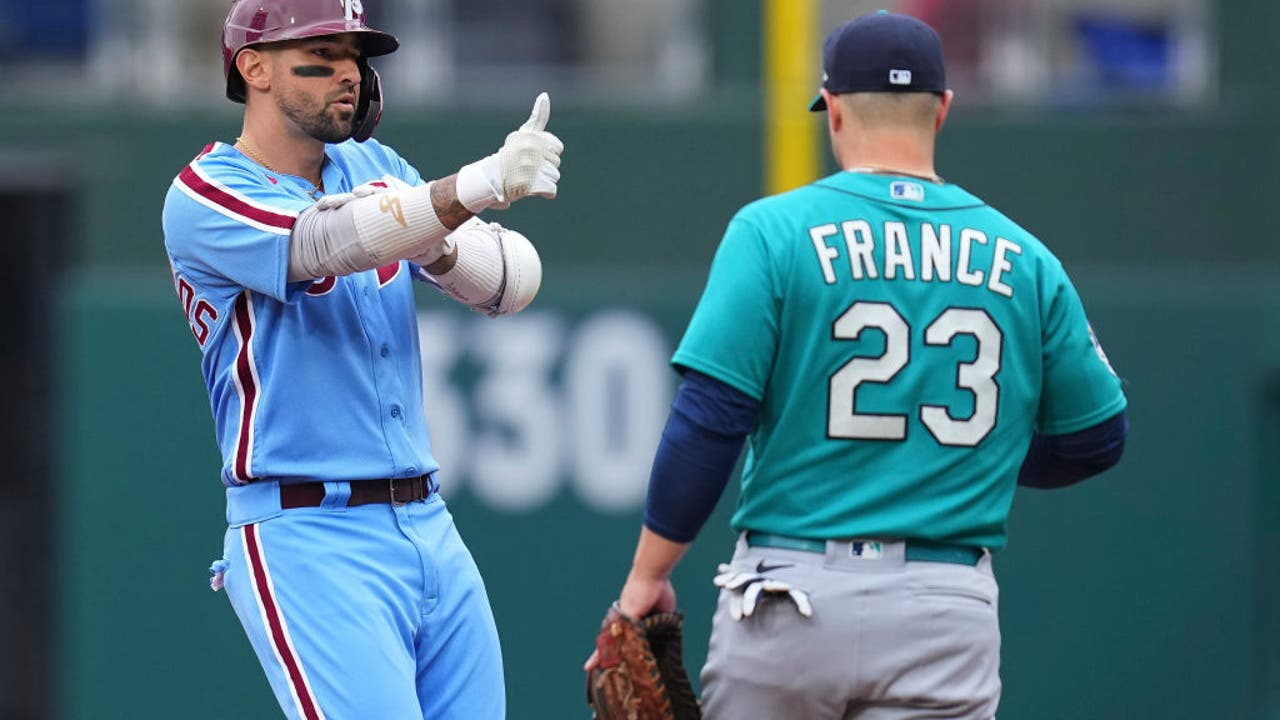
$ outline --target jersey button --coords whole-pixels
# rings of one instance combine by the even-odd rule
[[[390,351],[389,346],[384,344],[380,349],[380,353],[383,358],[389,357]]]
[[[393,406],[390,411],[392,417],[396,418],[400,417],[401,412],[399,406]]]

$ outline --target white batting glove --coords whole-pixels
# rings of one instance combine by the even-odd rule
[[[529,119],[518,129],[508,135],[504,144],[498,152],[461,168],[457,175],[457,196],[462,205],[474,214],[488,208],[505,209],[514,201],[533,195],[549,198],[555,198],[560,177],[560,156],[563,151],[563,143],[553,134],[545,130],[550,114],[549,94],[542,92],[536,99]]]
[[[801,615],[807,618],[812,616],[812,605],[806,591],[796,588],[789,583],[762,575],[751,571],[740,571],[727,564],[721,564],[713,581],[715,585],[730,592],[729,601],[729,612],[735,621],[739,621],[744,617],[749,617],[754,613],[762,594],[775,594],[789,597]]]

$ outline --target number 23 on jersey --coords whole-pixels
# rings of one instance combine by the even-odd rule
[[[843,364],[829,379],[829,393],[827,433],[830,438],[900,441],[906,439],[908,414],[858,412],[857,389],[865,383],[890,384],[910,363],[911,327],[893,305],[881,302],[859,301],[850,306],[833,324],[833,339],[858,341],[865,329],[881,330],[885,338],[885,350],[879,357],[856,357]],[[921,421],[939,444],[950,446],[973,447],[980,443],[996,425],[999,387],[995,379],[1001,365],[1003,333],[989,314],[983,309],[952,307],[943,311],[926,326],[923,339],[926,346],[950,346],[958,335],[969,335],[976,341],[977,351],[973,361],[959,363],[956,372],[957,386],[973,395],[973,413],[967,418],[955,419],[947,406],[924,403],[920,406]]]

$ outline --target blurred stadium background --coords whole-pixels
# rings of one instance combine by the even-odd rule
[[[883,6],[920,15],[941,30],[959,102],[940,145],[939,171],[1016,217],[1062,257],[1128,390],[1133,429],[1125,462],[1107,475],[1066,491],[1018,493],[1008,549],[996,559],[1003,589],[1005,720],[1280,719],[1280,243],[1269,210],[1280,187],[1280,83],[1275,52],[1280,3],[1251,0],[364,0],[373,24],[399,34],[403,50],[380,63],[390,105],[379,135],[432,177],[494,149],[541,89],[553,94],[552,128],[568,145],[559,201],[521,204],[502,217],[537,242],[546,264],[542,296],[526,314],[489,322],[421,292],[429,416],[452,509],[486,576],[504,642],[511,718],[586,718],[580,669],[601,614],[623,579],[638,528],[650,456],[677,379],[665,363],[684,327],[724,224],[740,204],[831,171],[822,121],[804,109],[817,83],[820,38],[840,21]],[[0,0],[0,62],[6,90],[0,115],[0,209],[12,233],[3,246],[3,370],[6,400],[4,501],[0,505],[0,719],[276,718],[274,701],[224,596],[208,591],[206,567],[220,551],[223,526],[217,455],[197,355],[171,287],[158,217],[170,178],[211,139],[233,140],[240,109],[223,99],[218,34],[229,0]],[[700,667],[713,598],[709,577],[734,540],[727,529],[728,495],[676,577],[691,628],[687,660]]]

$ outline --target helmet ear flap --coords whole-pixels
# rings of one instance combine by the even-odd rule
[[[382,116],[383,105],[380,78],[377,72],[368,64],[367,60],[361,59],[360,63],[361,83],[361,90],[356,109],[353,126],[352,138],[358,142],[364,142],[371,137]]]

